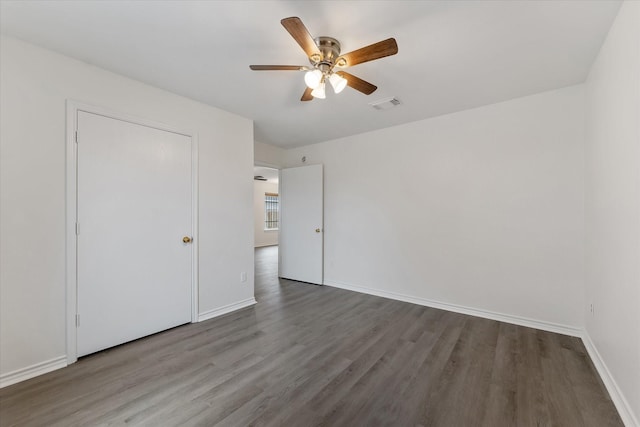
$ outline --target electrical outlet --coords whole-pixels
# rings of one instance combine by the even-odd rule
[[[242,282],[246,282],[247,280],[247,273],[245,272],[241,272],[240,275],[240,281]]]

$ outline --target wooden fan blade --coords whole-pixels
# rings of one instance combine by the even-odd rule
[[[347,80],[347,85],[367,95],[369,95],[374,92],[378,87],[374,85],[353,75],[343,71],[339,71],[335,74],[337,74]]]
[[[314,97],[311,94],[311,93],[313,89],[307,87],[304,92],[301,98],[301,101],[309,101],[313,100]]]
[[[281,23],[285,28],[302,48],[309,58],[313,55],[321,55],[321,54],[314,40],[298,16],[281,19]]]
[[[298,71],[303,70],[306,68],[304,66],[286,65],[250,65],[250,69],[253,70],[259,71],[272,70],[283,70]]]
[[[397,44],[395,38],[390,38],[342,55],[335,61],[337,65],[347,67],[381,58],[397,54],[398,50]],[[341,65],[342,60],[344,59],[345,65]]]

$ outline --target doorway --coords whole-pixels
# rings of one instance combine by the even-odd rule
[[[279,170],[274,168],[261,166],[254,166],[254,248],[270,246],[277,246],[279,242],[280,214],[279,177]]]

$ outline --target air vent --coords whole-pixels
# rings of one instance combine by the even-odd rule
[[[401,104],[400,100],[394,97],[390,97],[392,98],[387,98],[379,100],[369,103],[374,109],[379,110],[386,110],[394,107]]]
[[[266,179],[264,176],[256,175],[258,176],[254,176],[254,180],[263,181],[267,181],[267,177]]]

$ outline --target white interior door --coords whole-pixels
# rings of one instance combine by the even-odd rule
[[[77,311],[79,318],[77,333],[77,355],[82,356],[191,321],[192,299],[192,244],[183,242],[183,237],[192,237],[191,137],[90,113],[78,111],[77,214]]]
[[[279,276],[284,278],[317,284],[323,284],[323,165],[318,165],[281,169],[279,187],[281,210],[279,241],[279,255],[280,259]]]

